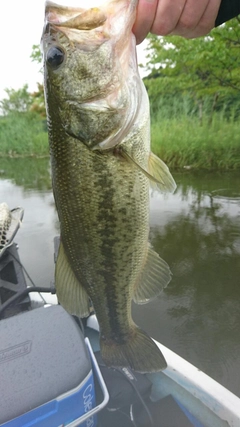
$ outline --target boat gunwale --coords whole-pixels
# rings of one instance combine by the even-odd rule
[[[154,340],[166,359],[168,366],[163,372],[165,375],[200,401],[222,420],[227,422],[230,427],[239,427],[240,423],[240,399],[229,390],[189,362],[162,344],[155,340]]]

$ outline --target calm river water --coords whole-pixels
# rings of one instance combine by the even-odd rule
[[[169,263],[174,277],[168,287],[156,301],[143,306],[133,305],[133,316],[137,324],[145,329],[154,337],[221,383],[240,397],[240,311],[239,307],[240,301],[240,171],[229,173],[173,173],[178,186],[174,195],[166,196],[154,193],[151,199],[151,226],[150,239],[154,249]],[[52,194],[48,160],[20,159],[0,159],[0,202],[5,201],[11,208],[21,205],[25,210],[23,224],[15,240],[19,243],[21,261],[37,285],[49,284],[54,278],[53,249],[53,237],[60,232]]]

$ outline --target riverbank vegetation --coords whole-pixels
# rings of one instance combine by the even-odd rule
[[[188,169],[227,170],[240,168],[240,122],[239,118],[240,102],[240,98],[230,109],[225,104],[217,111],[211,114],[211,107],[208,103],[201,108],[201,117],[199,117],[198,105],[194,105],[191,99],[184,97],[179,98],[175,97],[170,103],[163,98],[154,112],[151,117],[151,141],[152,151],[158,155],[172,169],[184,168]]]
[[[147,52],[148,62],[145,68],[148,74],[144,80],[149,96],[151,108],[151,122],[152,150],[164,160],[170,168],[214,169],[227,170],[240,168],[240,64],[239,59],[240,37],[240,20],[235,18],[224,25],[213,30],[209,36],[193,40],[186,40],[177,36],[162,37],[150,36]],[[21,90],[6,89],[7,98],[0,102],[2,113],[0,120],[0,156],[48,156],[48,148],[45,109],[44,105],[43,86],[39,84],[36,93],[29,93],[26,84]],[[41,58],[39,46],[33,46],[32,59],[40,64]]]
[[[45,109],[43,97],[43,87],[39,83],[37,92],[30,93],[26,84],[20,90],[6,89],[7,97],[0,102],[2,114],[0,117],[0,157],[16,157],[35,156],[40,157],[48,155],[48,140]]]
[[[150,74],[144,80],[150,98],[152,123],[152,149],[157,154],[172,168],[236,169],[240,167],[240,63],[239,59],[240,39],[240,18],[235,18],[224,25],[213,30],[209,36],[191,40],[175,36],[163,37],[149,36],[147,69]]]
[[[0,157],[26,157],[33,156],[40,157],[47,156],[49,152],[48,145],[48,138],[46,126],[46,120],[37,114],[32,112],[16,112],[10,114],[6,117],[0,117]]]

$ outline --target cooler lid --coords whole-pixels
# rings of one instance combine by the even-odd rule
[[[69,391],[78,386],[84,380],[91,370],[91,364],[87,348],[85,344],[82,332],[72,316],[67,313],[59,304],[55,306],[46,306],[6,319],[0,320],[0,424],[8,421]]]

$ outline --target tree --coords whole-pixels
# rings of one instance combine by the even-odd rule
[[[31,94],[28,90],[28,84],[26,84],[21,88],[17,90],[10,88],[6,88],[5,90],[7,97],[0,101],[0,107],[1,113],[5,116],[11,113],[20,113],[33,112],[45,118],[46,117],[46,113],[44,97],[44,91],[43,84],[37,83],[37,90]],[[33,45],[32,50],[31,56],[32,60],[40,64],[42,55],[40,49],[38,45]]]
[[[30,56],[30,58],[31,58],[33,62],[37,62],[39,64],[43,63],[42,62],[42,54],[40,48],[40,46],[38,45],[33,45],[32,48],[32,52]],[[42,73],[42,66],[40,70]]]
[[[36,91],[31,94],[32,98],[32,102],[31,104],[30,111],[36,112],[37,113],[43,117],[46,117],[46,112],[44,94],[44,89],[43,84],[37,83],[38,88],[37,91]]]
[[[23,113],[28,111],[36,113],[43,117],[46,117],[45,103],[44,98],[44,91],[43,84],[37,83],[37,90],[31,94],[28,90],[28,85],[26,84],[20,89],[16,90],[12,89],[4,89],[8,97],[0,101],[0,107],[4,116],[10,113],[20,112]],[[40,64],[42,59],[40,48],[38,45],[33,45],[32,50],[31,57],[32,61],[34,61]]]
[[[42,117],[46,117],[45,101],[44,94],[44,88],[43,84],[37,83],[38,89],[32,94],[33,100],[31,108],[32,111],[36,112],[42,116]],[[39,45],[33,45],[32,48],[32,52],[30,56],[33,62],[37,62],[39,64],[43,63],[42,62],[42,54]],[[42,66],[40,70],[42,73]]]
[[[0,107],[2,111],[3,115],[8,115],[9,113],[18,112],[27,112],[29,109],[32,102],[32,98],[30,93],[28,91],[28,86],[26,83],[22,88],[17,90],[10,88],[6,88],[5,91],[6,92],[8,97],[0,101]]]
[[[150,98],[154,104],[161,95],[171,96],[178,94],[189,94],[198,102],[202,101],[205,97],[212,97],[212,109],[216,108],[217,101],[220,97],[235,96],[240,97],[240,62],[239,58],[240,38],[240,18],[235,18],[222,26],[213,30],[209,36],[188,40],[177,36],[159,37],[151,35],[149,38],[148,57],[150,60],[147,65],[147,70],[150,72],[145,81]]]

